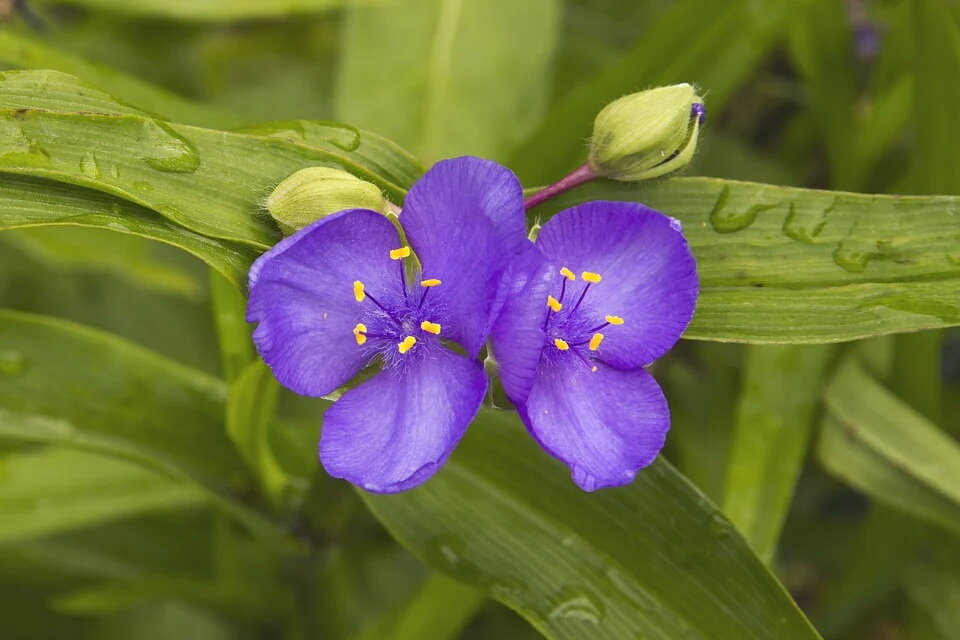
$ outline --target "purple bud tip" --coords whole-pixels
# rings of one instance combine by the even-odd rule
[[[691,106],[691,117],[699,120],[700,125],[704,125],[706,121],[707,115],[705,106],[701,103],[693,103]]]

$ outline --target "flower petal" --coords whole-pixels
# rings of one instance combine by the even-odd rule
[[[320,458],[328,473],[372,492],[393,493],[411,488],[424,482],[440,468],[452,452],[479,408],[487,388],[487,378],[480,363],[440,347],[413,353],[419,358],[404,366],[388,367],[372,378],[344,394],[325,414],[320,447]]]
[[[522,187],[514,174],[497,163],[472,157],[463,157],[438,162],[413,186],[406,198],[400,220],[423,266],[424,278],[439,278],[443,284],[437,288],[436,295],[443,298],[450,320],[450,330],[444,333],[460,344],[472,357],[478,353],[489,332],[493,317],[498,280],[509,260],[526,242]]]
[[[624,485],[632,481],[638,469],[648,465],[655,459],[664,444],[670,421],[666,400],[657,382],[643,369],[624,371],[604,366],[593,372],[573,355],[567,360],[542,366],[526,403],[520,409],[520,413],[533,436],[547,452],[561,460],[570,467],[574,482],[585,491]]]
[[[595,201],[561,211],[546,223],[538,236],[537,245],[548,259],[577,273],[588,271],[600,274],[603,281],[593,285],[584,302],[602,318],[605,314],[619,316],[625,320],[622,325],[606,327],[606,338],[600,353],[604,361],[619,368],[630,369],[651,363],[674,345],[692,319],[699,289],[696,265],[678,221],[638,203]]]
[[[498,373],[508,396],[516,405],[526,400],[534,381],[546,339],[543,327],[549,309],[545,303],[556,276],[556,269],[533,244],[529,243],[506,271],[501,285],[502,307],[493,327],[491,335],[493,353],[498,365]]]
[[[250,270],[247,321],[260,323],[252,335],[258,351],[283,385],[303,395],[320,396],[331,392],[354,376],[370,358],[370,354],[358,348],[352,331],[363,308],[353,296],[353,281],[361,280],[368,290],[386,296],[400,290],[396,266],[389,256],[389,250],[399,247],[399,236],[392,224],[382,215],[374,211],[358,209],[334,214],[312,224],[280,242],[258,259]]]

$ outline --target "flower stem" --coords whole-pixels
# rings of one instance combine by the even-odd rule
[[[525,209],[530,209],[556,196],[573,188],[598,177],[597,173],[587,162],[557,182],[546,187],[526,199],[524,203]]]

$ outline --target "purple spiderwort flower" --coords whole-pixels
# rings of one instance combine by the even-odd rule
[[[529,242],[504,279],[505,300],[492,334],[492,345],[505,389],[531,434],[546,451],[569,466],[576,484],[587,491],[629,483],[639,469],[653,462],[662,447],[670,424],[667,404],[659,385],[644,368],[674,346],[692,318],[699,288],[695,262],[684,237],[679,222],[638,203],[596,201],[559,212],[544,225],[534,245]]]
[[[380,213],[363,209],[345,210],[317,221],[277,244],[254,263],[249,275],[250,294],[247,319],[258,324],[253,337],[259,353],[281,383],[302,395],[323,396],[342,386],[376,358],[383,361],[382,371],[347,392],[325,412],[319,455],[326,471],[372,492],[395,493],[423,483],[444,464],[479,408],[487,388],[486,374],[476,358],[490,332],[497,309],[502,271],[525,242],[522,186],[512,172],[497,164],[470,156],[438,162],[410,190],[399,219],[410,245],[405,246],[392,223]],[[403,265],[413,250],[423,270],[409,283]],[[457,342],[468,355],[452,352],[441,340]]]

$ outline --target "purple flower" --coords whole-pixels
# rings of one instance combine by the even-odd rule
[[[399,219],[410,245],[405,245],[391,221],[377,212],[361,209],[339,212],[314,223],[282,241],[256,261],[251,270],[247,321],[260,323],[253,334],[257,349],[282,384],[303,395],[320,396],[334,392],[374,361],[382,361],[382,370],[348,391],[326,411],[320,446],[321,461],[329,473],[373,492],[399,492],[424,482],[443,465],[479,408],[487,387],[486,374],[476,358],[490,332],[498,304],[498,291],[503,268],[525,244],[522,186],[510,171],[490,161],[464,157],[436,163],[410,190]],[[423,271],[408,281],[404,262],[418,256]],[[466,357],[447,348],[443,340],[459,343]]]
[[[669,426],[669,412],[661,388],[644,368],[673,347],[691,320],[698,293],[696,265],[677,221],[640,204],[602,201],[587,203],[558,213],[543,226],[535,245],[529,243],[505,277],[505,300],[491,337],[504,387],[531,433],[546,451],[569,466],[576,484],[587,491],[629,483],[639,469],[651,463],[663,446]]]

